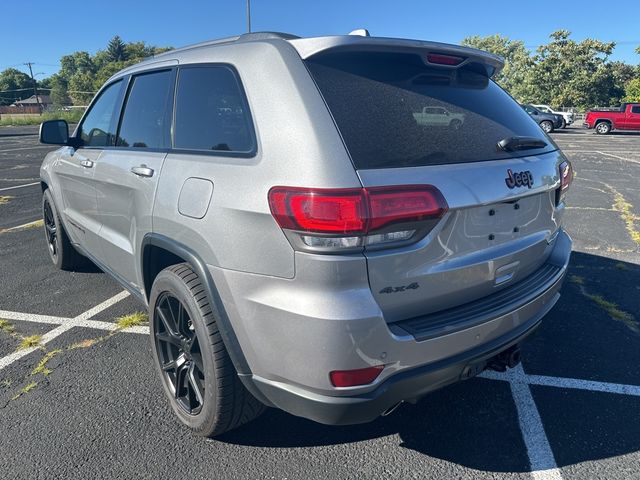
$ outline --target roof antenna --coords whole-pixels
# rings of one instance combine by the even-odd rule
[[[248,33],[251,33],[251,11],[250,0],[247,0],[246,3],[247,26],[247,29]]]
[[[349,33],[348,35],[358,36],[369,37],[370,35],[369,31],[366,29],[362,28],[360,29],[356,29],[350,32]]]

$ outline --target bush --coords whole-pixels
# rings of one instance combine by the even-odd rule
[[[48,111],[40,115],[35,114],[31,115],[18,115],[6,114],[0,115],[0,126],[7,126],[38,125],[47,120],[63,119],[72,124],[78,123],[84,112],[84,109],[73,109],[67,111],[63,110],[53,111]]]

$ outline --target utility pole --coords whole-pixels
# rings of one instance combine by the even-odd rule
[[[35,97],[38,107],[40,114],[42,114],[42,107],[39,98],[37,88],[37,84],[33,74],[32,68],[33,62],[27,62],[23,65],[27,65],[29,67],[30,75],[32,80]]]
[[[247,28],[249,33],[251,33],[251,13],[250,0],[248,0],[246,1],[247,13]]]

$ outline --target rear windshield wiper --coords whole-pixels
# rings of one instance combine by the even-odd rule
[[[500,150],[507,151],[515,151],[519,150],[532,149],[543,148],[547,146],[547,143],[543,140],[533,137],[519,136],[514,137],[509,137],[499,141],[497,145]]]

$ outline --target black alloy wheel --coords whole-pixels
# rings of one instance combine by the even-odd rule
[[[162,371],[178,405],[189,415],[196,415],[201,411],[205,396],[205,370],[199,340],[196,334],[194,326],[187,310],[179,299],[167,292],[163,292],[155,305],[154,326],[156,347]]]
[[[50,254],[54,263],[57,263],[58,251],[58,232],[54,213],[49,199],[45,198],[43,202],[43,216],[46,240],[47,242]]]

